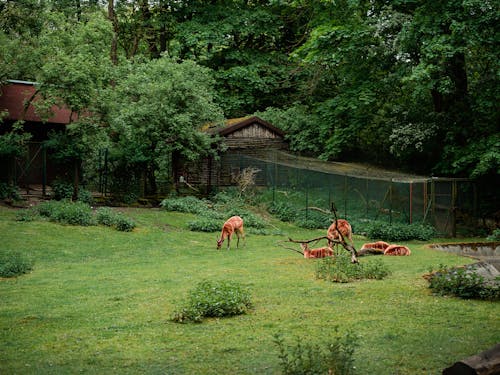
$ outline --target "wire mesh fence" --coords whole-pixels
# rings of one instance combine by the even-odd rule
[[[381,172],[378,177],[374,172],[371,176],[364,171],[349,170],[347,164],[327,170],[330,163],[308,162],[289,156],[285,159],[272,153],[262,158],[250,157],[240,153],[237,157],[233,156],[223,164],[227,168],[242,170],[249,167],[259,169],[255,184],[271,191],[271,199],[274,203],[285,202],[305,211],[306,218],[313,209],[330,210],[333,206],[339,215],[347,219],[376,220],[392,223],[425,223],[434,226],[440,235],[456,237],[458,230],[474,230],[477,198],[474,182],[466,179],[432,178],[386,174]]]

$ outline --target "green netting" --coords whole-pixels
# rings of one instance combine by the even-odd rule
[[[325,171],[316,169],[327,169],[318,165],[309,165],[293,160],[278,160],[273,156],[266,158],[255,158],[241,155],[234,159],[239,171],[249,167],[260,169],[256,179],[256,184],[270,189],[272,202],[284,202],[306,211],[305,215],[316,208],[327,211],[334,207],[339,217],[361,220],[381,220],[390,223],[427,223],[432,225],[443,235],[456,235],[457,225],[467,226],[472,224],[463,218],[473,217],[475,206],[475,193],[473,183],[467,180],[451,179],[375,176],[367,176],[366,173],[356,175],[356,171]]]

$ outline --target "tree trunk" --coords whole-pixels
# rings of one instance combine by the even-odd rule
[[[500,344],[498,344],[493,347],[476,355],[469,357],[461,361],[457,362],[452,366],[443,370],[443,375],[491,375],[500,374]]]

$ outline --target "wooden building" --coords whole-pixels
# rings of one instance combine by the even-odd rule
[[[50,118],[44,120],[37,114],[33,104],[38,100],[35,82],[10,80],[0,87],[0,111],[3,115],[0,121],[0,135],[10,132],[15,122],[22,121],[23,130],[32,136],[28,146],[28,152],[24,157],[13,160],[2,160],[0,168],[0,181],[9,181],[20,187],[50,183],[59,173],[56,166],[50,162],[50,157],[42,146],[42,142],[48,139],[49,131],[64,131],[66,126],[73,120],[74,115],[69,109],[52,106]]]
[[[219,153],[218,158],[207,158],[198,163],[185,163],[180,161],[174,165],[174,178],[180,187],[184,183],[197,188],[200,193],[204,193],[212,191],[214,187],[234,185],[234,176],[240,173],[243,168],[248,167],[247,163],[240,162],[247,156],[255,158],[266,158],[274,150],[285,150],[289,148],[285,138],[285,133],[278,128],[258,117],[252,116],[248,117],[227,120],[222,127],[207,127],[206,131],[219,138],[224,147],[219,148],[226,150]]]

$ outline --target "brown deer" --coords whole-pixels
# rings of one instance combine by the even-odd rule
[[[353,245],[352,232],[352,228],[348,221],[343,219],[336,219],[330,226],[327,231],[328,243],[329,246],[332,246],[333,242],[336,241],[341,242],[345,242],[345,239],[349,239],[351,245]]]
[[[220,237],[217,241],[217,249],[220,249],[225,239],[227,238],[227,249],[230,250],[230,244],[233,234],[236,233],[237,237],[237,249],[239,245],[240,235],[245,241],[245,237],[243,225],[243,219],[238,216],[232,216],[224,223],[222,229]]]
[[[408,247],[400,245],[389,245],[384,251],[384,255],[399,256],[409,256],[411,255],[411,251]]]
[[[327,257],[334,256],[334,252],[330,246],[318,248],[311,249],[308,247],[308,243],[301,243],[301,247],[304,255],[304,258],[323,258]]]

